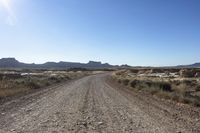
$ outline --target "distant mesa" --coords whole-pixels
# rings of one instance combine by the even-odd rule
[[[123,68],[130,68],[132,66],[130,66],[126,64],[120,66]]]
[[[1,59],[0,60],[0,67],[4,68],[5,67],[20,67],[21,65],[21,63],[14,58],[3,58]]]
[[[61,69],[78,68],[95,69],[99,69],[116,68],[131,68],[133,67],[126,64],[120,66],[116,65],[111,65],[107,63],[105,63],[94,61],[89,61],[88,63],[70,62],[66,62],[62,61],[58,62],[47,62],[43,64],[37,64],[31,63],[33,64],[24,63],[20,62],[14,58],[4,58],[0,59],[0,68],[16,68],[39,69]],[[200,68],[200,63],[193,63],[195,64],[187,65],[183,65],[175,66],[175,68]]]
[[[20,62],[14,58],[3,58],[1,59],[0,60],[0,68],[33,68],[38,69],[36,68],[41,69],[60,69],[77,68],[83,68],[94,69],[111,68],[119,67],[120,66],[111,65],[107,63],[104,64],[100,62],[90,61],[87,63],[71,62],[66,62],[62,61],[58,62],[47,62],[43,64],[33,64],[35,63],[29,64]]]

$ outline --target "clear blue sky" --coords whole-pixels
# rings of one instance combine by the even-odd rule
[[[5,57],[14,57],[21,61],[31,63],[29,62],[42,63],[48,61],[60,61],[87,62],[91,60],[106,62],[113,64],[147,65],[156,66],[184,64],[188,64],[196,62],[200,62],[200,0],[0,0],[0,58]]]

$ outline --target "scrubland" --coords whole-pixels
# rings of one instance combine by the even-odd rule
[[[23,94],[32,91],[56,84],[58,84],[62,82],[74,79],[88,75],[92,73],[91,71],[81,70],[83,71],[78,71],[78,69],[74,70],[70,70],[62,71],[56,70],[52,71],[48,70],[0,70],[0,99],[1,99],[12,96],[17,95]]]
[[[133,69],[121,70],[113,73],[112,77],[119,83],[124,85],[127,86],[134,91],[137,91],[151,94],[160,98],[165,99],[172,100],[181,103],[189,104],[195,106],[200,106],[200,69],[169,69],[165,68],[165,69],[160,68],[148,69],[143,69],[139,68],[141,69]]]

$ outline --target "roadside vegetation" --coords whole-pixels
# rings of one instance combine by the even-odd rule
[[[131,69],[129,70],[123,70],[113,73],[113,78],[119,83],[129,87],[131,89],[135,91],[141,91],[139,92],[149,93],[156,96],[160,98],[173,100],[178,102],[181,103],[190,104],[194,106],[200,107],[200,84],[199,69]]]
[[[92,73],[91,71],[84,70],[84,71],[77,69],[72,69],[65,71],[60,71],[56,70],[52,71],[46,70],[32,70],[29,69],[25,70],[0,70],[0,99],[1,99],[19,94],[27,93],[32,90],[34,90],[46,87],[51,85],[56,84],[69,80],[74,79],[88,75]]]

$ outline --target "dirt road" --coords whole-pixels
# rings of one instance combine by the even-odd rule
[[[135,94],[134,92],[124,89],[122,89],[118,86],[109,82],[107,78],[108,74],[100,74],[86,77],[67,83],[32,94],[7,102],[0,106],[0,133],[9,132],[59,132],[90,133],[121,133],[125,132],[129,133],[142,132],[162,133],[169,132],[169,133],[182,132],[188,133],[193,132],[200,132],[200,116],[198,108],[191,109],[189,106],[176,106],[168,102],[160,101],[156,98],[140,94]]]

